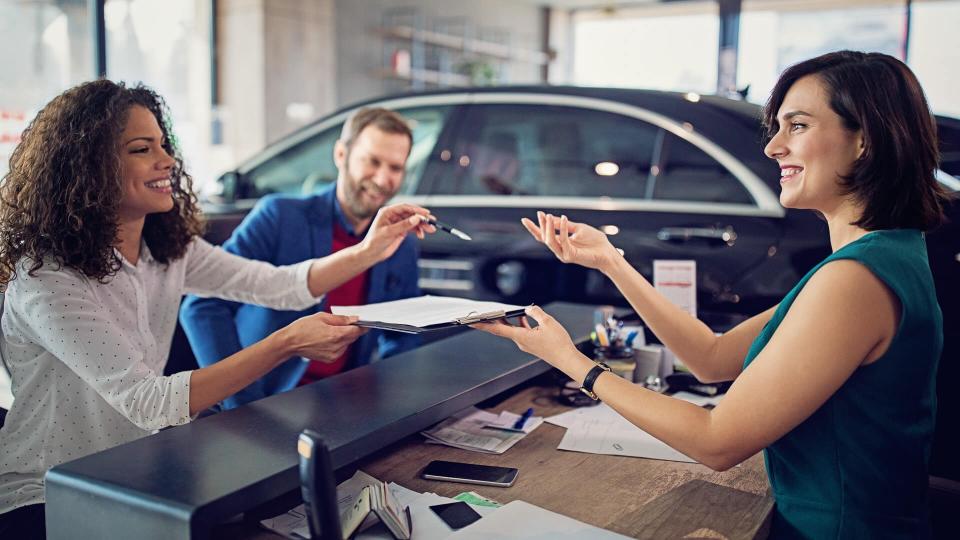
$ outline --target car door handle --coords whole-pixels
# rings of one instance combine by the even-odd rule
[[[710,228],[688,227],[668,227],[660,229],[657,233],[657,238],[662,241],[667,242],[686,242],[692,240],[706,240],[712,243],[723,243],[729,246],[733,246],[738,236],[732,226],[728,226],[723,228],[715,227]]]

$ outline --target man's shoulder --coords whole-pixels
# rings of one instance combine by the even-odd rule
[[[282,209],[287,210],[314,208],[323,203],[326,198],[324,194],[295,195],[285,194],[267,194],[258,201],[257,206],[262,210]]]
[[[270,194],[261,198],[254,209],[244,218],[244,227],[257,227],[259,223],[266,221],[273,222],[276,226],[295,227],[304,222],[313,222],[325,215],[327,206],[322,195],[300,195]]]

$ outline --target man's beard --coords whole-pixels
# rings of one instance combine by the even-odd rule
[[[348,199],[347,203],[351,214],[358,220],[363,220],[371,218],[377,213],[379,209],[389,201],[395,193],[383,190],[372,181],[367,179],[357,180],[346,170],[345,179],[347,182],[346,191]],[[364,194],[365,190],[381,196],[382,198],[380,204],[366,204],[364,201]]]

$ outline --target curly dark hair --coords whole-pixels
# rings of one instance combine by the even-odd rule
[[[170,175],[174,205],[170,211],[147,215],[142,234],[154,258],[163,264],[183,256],[191,239],[203,232],[203,223],[190,175],[184,171],[182,159],[170,132],[169,115],[164,99],[142,84],[131,87],[107,80],[95,80],[71,88],[49,102],[30,123],[10,159],[9,171],[0,184],[0,290],[16,277],[17,265],[24,261],[30,264],[28,274],[32,275],[47,262],[77,270],[88,278],[103,282],[121,268],[121,260],[115,251],[119,224],[118,214],[123,190],[120,169],[120,139],[132,106],[144,106],[155,116],[164,136],[164,148],[175,161]]]

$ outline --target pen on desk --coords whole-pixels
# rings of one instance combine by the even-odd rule
[[[463,232],[446,224],[436,220],[435,219],[423,218],[425,223],[432,225],[437,228],[453,235],[457,237],[467,241],[471,241],[473,239],[470,236]]]
[[[524,426],[533,413],[533,408],[531,407],[526,410],[516,422],[513,427],[513,429],[522,430]]]

